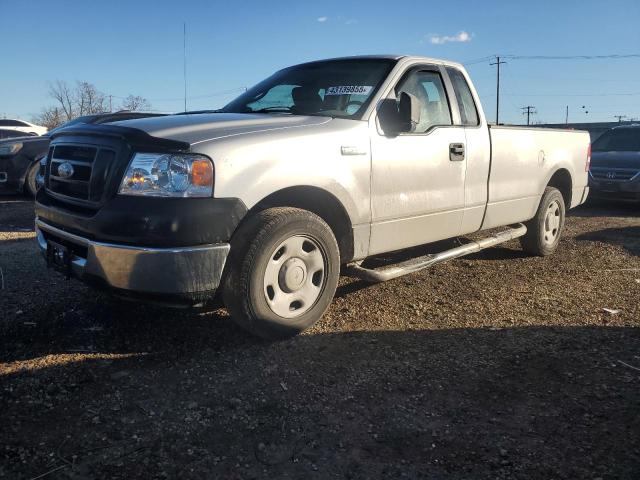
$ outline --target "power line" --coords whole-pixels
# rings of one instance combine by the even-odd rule
[[[560,56],[531,55],[503,55],[503,58],[518,60],[524,59],[527,60],[588,60],[617,59],[640,58],[640,54],[610,54],[608,55],[582,55]]]
[[[521,97],[596,97],[619,96],[635,96],[640,95],[640,92],[626,92],[622,93],[614,93],[592,94],[557,93],[549,94],[521,94],[505,93],[506,96]]]
[[[246,91],[246,87],[243,86],[232,89],[194,96],[187,96],[187,100],[193,100],[209,98],[231,94]],[[147,100],[152,101],[162,102],[167,101],[181,101],[185,98],[182,95],[181,97],[159,98],[147,98]],[[124,99],[127,97],[112,95],[113,98],[120,99]]]
[[[527,105],[529,106],[522,107],[521,110],[523,110],[523,115],[526,114],[527,118],[527,125],[530,125],[530,116],[537,113],[536,109],[535,111],[535,106]]]
[[[482,58],[473,59],[462,62],[465,66],[475,65],[476,64],[483,63],[492,59],[496,58],[496,55],[489,55],[491,56],[480,57]]]
[[[623,59],[640,58],[640,53],[634,53],[632,54],[619,54],[597,55],[574,55],[560,56],[538,55],[494,55],[473,59],[463,62],[463,65],[469,66],[485,62],[498,57],[509,60],[591,60],[614,59]]]
[[[496,56],[496,62],[489,64],[497,66],[497,75],[496,98],[496,125],[500,124],[499,123],[499,110],[500,88],[500,65],[508,62],[500,61],[500,56]]]

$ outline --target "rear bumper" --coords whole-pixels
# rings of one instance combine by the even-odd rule
[[[610,198],[629,199],[636,199],[640,200],[640,177],[627,181],[599,181],[590,176],[589,181],[590,189],[592,197]]]
[[[69,250],[69,274],[91,285],[119,290],[127,293],[161,297],[165,295],[195,300],[212,295],[219,286],[230,247],[228,243],[223,243],[173,248],[153,248],[98,242],[65,231],[50,225],[40,219],[36,219],[36,233],[38,245],[45,259],[47,258],[47,240],[65,245]]]

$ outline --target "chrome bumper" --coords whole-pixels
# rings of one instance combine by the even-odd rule
[[[47,257],[47,235],[55,242],[63,241],[87,250],[86,258],[73,254],[70,259],[70,274],[81,280],[100,279],[113,288],[151,294],[189,294],[214,291],[218,288],[230,246],[226,243],[191,247],[169,248],[152,248],[110,244],[92,241],[49,225],[36,218],[36,234],[39,247],[44,257]]]

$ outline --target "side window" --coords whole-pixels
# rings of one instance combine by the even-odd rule
[[[463,125],[470,126],[475,126],[479,125],[479,117],[470,88],[462,72],[454,68],[447,67],[447,71],[453,84],[459,109],[462,122]]]
[[[420,105],[420,120],[416,128],[414,133],[424,133],[433,126],[452,125],[450,109],[442,79],[439,73],[434,71],[416,71],[409,74],[396,88],[396,97],[398,100],[400,93],[405,92],[410,94],[417,98]]]

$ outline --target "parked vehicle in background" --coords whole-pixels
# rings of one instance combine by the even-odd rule
[[[613,128],[602,134],[592,145],[592,156],[589,179],[592,195],[600,198],[624,200],[640,200],[640,124],[638,125],[627,125]]]
[[[0,140],[22,137],[37,136],[36,134],[29,134],[16,130],[15,130],[0,128]]]
[[[45,184],[36,197],[36,229],[38,244],[49,265],[98,288],[113,289],[119,294],[168,303],[201,304],[220,290],[233,319],[246,330],[267,338],[291,336],[311,326],[322,316],[333,298],[342,264],[348,264],[352,274],[371,282],[384,281],[518,237],[528,253],[545,256],[556,250],[563,228],[566,209],[582,204],[587,196],[588,132],[488,125],[465,69],[458,63],[420,57],[372,56],[317,61],[283,69],[246,92],[217,112],[123,121],[112,124],[71,127],[54,134],[46,164]],[[367,257],[497,227],[503,230],[455,248],[382,269],[367,269],[360,262]]]
[[[0,193],[19,193],[25,191],[34,196],[38,186],[37,178],[41,160],[48,151],[51,135],[71,126],[83,124],[99,124],[122,120],[165,115],[158,113],[153,113],[126,111],[91,115],[79,117],[66,123],[43,136],[25,136],[25,133],[11,130],[21,135],[17,138],[10,138],[0,142]]]
[[[15,119],[8,119],[0,119],[0,128],[22,132],[25,134],[34,135],[42,135],[46,134],[48,130],[46,127],[37,125],[23,120]]]

